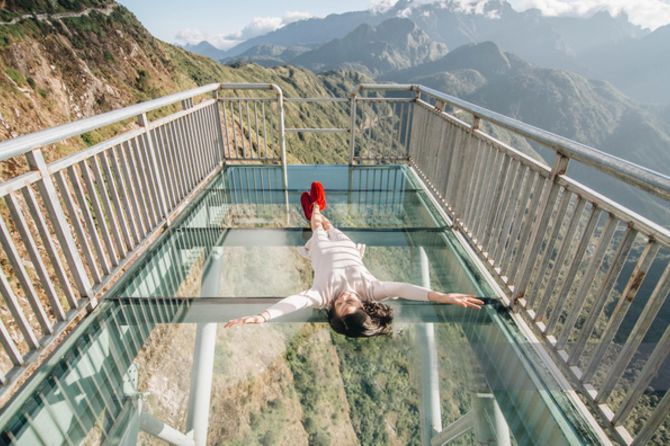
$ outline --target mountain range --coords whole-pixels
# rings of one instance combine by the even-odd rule
[[[374,27],[366,24],[361,25],[341,39],[336,39],[313,50],[302,53],[291,59],[291,64],[308,68],[315,71],[330,71],[345,66],[359,67],[363,71],[368,71],[373,75],[410,67],[435,60],[447,54],[447,45],[435,42],[411,20],[400,18],[391,18]]]
[[[493,41],[505,51],[514,54],[537,66],[562,69],[610,82],[631,98],[641,103],[670,104],[670,89],[665,85],[670,77],[670,58],[662,56],[670,53],[670,32],[665,26],[653,32],[631,23],[625,13],[615,16],[603,11],[588,17],[547,17],[536,9],[517,11],[506,1],[492,0],[467,3],[456,1],[444,1],[428,3],[416,3],[409,0],[402,0],[383,11],[374,9],[336,14],[295,22],[267,34],[247,40],[227,51],[214,53],[211,57],[230,63],[256,61],[263,65],[292,64],[320,70],[331,70],[334,64],[321,61],[351,40],[350,34],[363,25],[374,28],[389,19],[399,17],[409,19],[435,43],[442,43],[453,49],[466,44]],[[295,56],[309,49],[322,57],[302,59]],[[210,56],[212,48],[189,47],[195,51]],[[281,54],[294,46],[298,49]],[[267,52],[275,53],[269,58]]]
[[[632,24],[624,14],[614,17],[605,11],[586,17],[544,17],[538,9],[518,13],[508,2],[495,0],[475,2],[468,9],[463,2],[449,1],[420,4],[402,0],[384,11],[367,10],[298,22],[230,49],[224,62],[237,64],[255,62],[268,66],[297,65],[320,73],[346,68],[363,72],[381,81],[423,84],[555,133],[598,148],[611,154],[670,175],[670,58],[661,56],[670,53],[670,25],[651,31]],[[581,166],[573,166],[572,174],[598,190],[611,190],[613,197],[645,215],[669,218],[667,204],[654,201],[638,192],[622,189],[608,178],[596,175]],[[319,23],[326,32],[313,34]]]

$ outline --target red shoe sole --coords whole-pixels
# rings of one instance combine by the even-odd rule
[[[304,213],[305,218],[310,222],[311,218],[313,210],[313,201],[312,201],[309,193],[307,192],[303,192],[300,198],[301,205]]]
[[[310,195],[312,202],[318,203],[320,210],[324,210],[327,204],[326,199],[326,194],[323,185],[318,181],[314,181],[311,186]]]

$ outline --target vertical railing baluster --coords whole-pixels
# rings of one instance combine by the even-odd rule
[[[65,178],[64,171],[61,171],[56,174],[56,178],[73,226],[78,238],[83,252],[92,275],[95,282],[100,282],[103,274],[100,271],[98,265],[101,265],[105,275],[109,273],[110,269],[109,264],[105,256],[100,242],[94,227],[88,206],[82,209],[80,204],[81,214],[82,212],[85,224],[80,223],[78,213],[78,209],[73,201]],[[75,166],[71,166],[67,170],[70,177],[74,176],[78,181],[73,184],[77,201],[81,202],[80,195],[82,195],[76,172],[72,173]],[[99,262],[95,260],[88,238],[84,224],[91,229],[89,230],[91,241],[94,245],[93,249],[95,249]]]
[[[21,190],[29,211],[45,249],[51,261],[51,265],[54,269],[55,273],[59,280],[60,286],[63,291],[68,302],[72,308],[76,308],[78,304],[78,297],[76,296],[66,272],[65,268],[56,249],[54,241],[32,189],[29,185]]]
[[[30,278],[19,253],[12,239],[12,237],[6,224],[4,218],[0,217],[0,241],[13,272],[25,294],[25,297],[29,304],[44,334],[51,334],[53,330],[53,326],[49,319]]]
[[[203,176],[203,157],[201,153],[202,140],[200,132],[196,132],[195,123],[196,118],[192,108],[193,106],[191,101],[182,101],[182,110],[190,112],[185,116],[179,119],[183,124],[186,154],[188,154],[189,162],[189,166],[193,172],[192,182],[189,188],[189,190],[196,185]]]
[[[0,344],[3,346],[5,353],[9,358],[11,362],[14,366],[21,366],[24,362],[23,357],[11,335],[7,329],[3,321],[0,319]],[[7,380],[4,374],[0,383],[5,384]],[[7,285],[0,284],[0,287],[3,287]],[[18,331],[23,331],[20,327]]]
[[[154,192],[157,196],[158,205],[160,210],[160,220],[167,218],[168,213],[164,188],[165,186],[165,181],[160,172],[156,158],[156,151],[151,134],[150,124],[146,113],[142,113],[139,117],[138,123],[144,130],[142,136],[148,150],[149,162],[149,167],[152,173],[151,177],[154,181],[151,182],[153,188],[157,188]]]
[[[112,207],[107,189],[112,187],[110,182],[106,188],[105,181],[99,166],[97,156],[92,156],[90,160],[95,181],[94,180],[93,185],[97,190],[101,198],[106,217],[109,221],[110,231],[114,240],[116,249],[118,250],[118,256],[120,261],[127,253],[127,249],[122,239],[119,229],[119,223]]]
[[[525,218],[523,229],[519,240],[519,248],[513,257],[512,263],[512,267],[508,270],[510,279],[512,280],[516,290],[519,277],[521,271],[520,266],[520,260],[523,255],[522,250],[526,251],[531,233],[532,226],[539,217],[536,213],[541,197],[544,192],[550,185],[547,179],[540,173],[536,171],[534,185],[532,195],[528,204],[527,210],[524,210]]]
[[[498,263],[500,267],[512,265],[511,260],[515,253],[516,244],[521,232],[526,215],[527,204],[536,179],[537,173],[526,167],[520,189],[520,193],[514,203],[511,222],[508,234],[504,238],[505,245]],[[505,267],[505,273],[508,284],[512,279],[509,275],[509,271]]]
[[[515,159],[510,159],[510,164],[507,171],[503,186],[503,194],[501,195],[494,219],[491,226],[490,238],[488,244],[488,252],[493,259],[497,259],[497,251],[502,231],[506,221],[505,218],[508,213],[510,207],[510,203],[513,199],[514,193],[517,191],[514,189],[518,176],[518,172],[522,167]]]
[[[280,88],[276,92],[279,111],[279,142],[281,155],[282,173],[282,178],[283,188],[288,189],[287,162],[286,148],[285,129],[285,115],[283,93]]]
[[[571,217],[569,226],[560,242],[560,247],[552,269],[551,274],[544,291],[543,296],[538,307],[536,307],[536,312],[535,321],[539,320],[543,315],[550,302],[554,287],[559,277],[559,273],[565,260],[571,244],[574,233],[578,225],[586,203],[581,197],[577,197],[577,201],[575,210]]]
[[[540,199],[540,205],[537,211],[538,218],[535,220],[535,224],[531,229],[531,235],[529,244],[530,249],[525,250],[525,255],[522,260],[521,277],[515,287],[513,302],[515,302],[524,295],[535,259],[539,250],[542,238],[540,234],[543,229],[547,225],[559,191],[558,178],[566,173],[569,161],[569,158],[557,152],[550,175],[551,187],[547,188],[543,191],[543,195]],[[535,213],[535,208],[530,211]]]
[[[103,211],[96,189],[93,183],[86,160],[83,160],[79,165],[88,193],[82,192],[80,203],[81,207],[88,205],[87,201],[90,200],[95,218],[95,223],[92,223],[92,231],[95,231],[95,226],[99,227],[103,242],[112,267],[118,265],[119,261],[119,257],[115,246],[110,235],[110,231],[106,216]]]
[[[33,265],[35,271],[40,281],[40,286],[44,291],[51,305],[51,310],[59,321],[65,320],[65,313],[59,299],[56,291],[48,273],[37,246],[22,212],[21,207],[12,192],[5,196],[5,201],[10,212],[11,217]],[[5,225],[1,218],[0,219],[0,225]],[[36,292],[33,288],[32,293]]]
[[[219,90],[216,90],[214,94],[214,102],[212,106],[212,111],[214,115],[214,123],[216,126],[216,131],[218,151],[218,156],[217,160],[219,165],[223,165],[226,158],[226,149],[228,144],[227,137],[227,125],[222,128],[221,119],[221,115],[219,94]],[[225,137],[226,139],[224,143],[224,129],[225,127]],[[225,107],[224,112],[225,114]]]
[[[142,239],[150,230],[151,226],[148,219],[148,214],[141,198],[141,189],[132,156],[132,147],[129,141],[119,145],[119,155],[121,168],[126,186],[129,191],[134,214],[137,220],[137,228],[139,232],[139,239]]]
[[[540,286],[550,262],[554,248],[554,247],[559,240],[559,236],[570,200],[571,194],[567,190],[563,190],[562,196],[556,213],[554,219],[554,226],[548,239],[543,260],[539,270],[536,282],[531,290],[530,296],[525,293],[524,298],[529,306],[536,301],[536,293],[539,293]]]
[[[229,120],[228,115],[228,108],[227,106],[228,102],[224,99],[219,99],[216,104],[222,104],[223,114],[223,122],[224,142],[223,146],[224,148],[223,159],[233,158],[231,151],[231,140],[228,128],[228,124]]]
[[[353,167],[354,161],[355,144],[356,130],[356,119],[357,107],[356,94],[355,92],[350,95],[350,124],[349,159],[349,165]]]
[[[582,309],[586,299],[588,290],[591,288],[596,273],[600,268],[605,258],[606,251],[608,248],[617,223],[617,220],[610,215],[607,216],[608,222],[598,241],[590,263],[580,280],[581,284],[578,291],[573,299],[573,303],[570,308],[568,316],[562,328],[562,332],[557,341],[556,348],[559,349],[564,348],[566,344],[578,318],[582,313]],[[575,256],[575,260],[580,256]]]
[[[118,187],[108,161],[106,152],[102,152],[99,156],[104,171],[107,178],[109,188],[116,213],[121,223],[120,225],[121,229],[127,249],[124,255],[126,254],[127,250],[131,250],[133,246],[133,242],[131,232],[133,224],[133,220],[131,214],[124,215],[124,207],[121,202],[120,194],[119,192],[122,188]],[[107,150],[112,157],[113,155],[113,148]]]
[[[152,132],[154,139],[155,146],[157,150],[159,161],[162,171],[163,178],[166,178],[165,190],[167,205],[169,209],[174,208],[178,202],[175,191],[175,183],[173,180],[175,177],[172,170],[173,166],[171,144],[166,132],[167,124],[163,124],[154,128]]]
[[[595,298],[594,303],[589,313],[589,317],[581,328],[581,332],[580,337],[571,350],[568,362],[571,366],[577,364],[592,333],[597,321],[605,306],[607,299],[610,294],[630,252],[637,233],[630,226],[626,229],[626,233],[614,257],[615,260],[610,264],[606,275]]]
[[[22,309],[20,304],[7,279],[2,269],[0,269],[0,295],[2,295],[4,299],[8,309],[12,316],[14,321],[18,327],[30,349],[38,349],[40,345],[39,341]]]
[[[81,294],[89,298],[94,307],[97,303],[93,295],[91,284],[85,270],[82,260],[79,255],[72,235],[65,219],[63,210],[58,199],[57,193],[41,151],[39,149],[27,153],[26,155],[29,165],[33,170],[37,170],[41,176],[41,180],[37,183],[40,193],[44,199],[44,204],[62,248],[67,262],[74,279]]]
[[[150,166],[146,160],[145,145],[142,138],[135,137],[131,141],[129,155],[132,167],[136,176],[139,185],[138,189],[139,193],[139,197],[142,201],[144,207],[142,211],[147,217],[147,221],[149,230],[154,229],[158,224],[160,220],[159,213],[157,207],[159,206],[156,201],[155,190],[151,187]]]
[[[623,349],[619,352],[613,365],[609,368],[605,378],[599,389],[598,393],[595,398],[596,403],[602,403],[609,397],[628,364],[632,361],[633,357],[643,340],[670,292],[670,264],[668,264],[655,286],[635,324],[627,339]]]

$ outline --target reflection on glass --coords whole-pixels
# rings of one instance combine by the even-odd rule
[[[437,289],[485,294],[491,293],[454,242],[441,217],[432,210],[406,169],[398,166],[366,168],[332,167],[307,168],[291,167],[288,195],[281,190],[281,171],[273,167],[232,167],[219,176],[125,277],[0,416],[1,444],[160,444],[157,435],[187,442],[205,438],[207,444],[420,444],[436,425],[445,432],[465,424],[456,439],[457,444],[499,440],[504,444],[577,444],[591,441],[556,385],[533,365],[535,361],[503,309],[492,302],[479,312],[444,306],[397,301],[392,303],[396,317],[393,336],[359,340],[348,339],[331,332],[319,311],[299,312],[265,325],[223,330],[223,321],[262,310],[268,302],[309,286],[312,269],[296,250],[310,235],[295,203],[298,193],[318,177],[331,192],[327,215],[355,241],[367,244],[364,262],[377,278],[427,284]],[[213,252],[221,261],[211,262]]]

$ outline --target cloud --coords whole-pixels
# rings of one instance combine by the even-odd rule
[[[300,11],[288,11],[281,17],[255,17],[240,30],[232,33],[215,35],[209,34],[196,29],[186,28],[178,32],[175,37],[177,41],[182,43],[195,44],[205,40],[220,49],[226,50],[244,41],[276,30],[291,23],[302,20],[314,17],[312,14]]]
[[[389,10],[395,5],[397,0],[372,0],[369,5],[370,9],[375,13],[383,13]]]
[[[181,30],[176,34],[175,38],[179,41],[185,43],[191,44],[195,44],[207,39],[207,35],[201,31],[196,29],[186,28]]]
[[[655,29],[660,26],[670,23],[670,0],[528,0],[508,0],[514,9],[518,11],[523,11],[533,8],[539,9],[545,16],[590,16],[600,11],[608,11],[611,15],[616,16],[625,13],[631,22],[646,28]],[[477,14],[485,14],[491,18],[499,18],[495,10],[487,11],[485,7],[487,0],[414,0],[408,9],[427,4],[437,4],[443,8],[447,8],[464,13]],[[397,0],[371,0],[369,4],[372,11],[376,13],[385,13],[394,6]],[[403,10],[403,14],[407,15],[408,10]]]
[[[203,41],[207,41],[219,49],[223,50],[227,50],[240,43],[242,40],[228,38],[227,36],[221,35],[211,35],[196,29],[186,28],[181,30],[175,35],[175,39],[180,43],[194,45]]]
[[[646,28],[655,29],[660,26],[670,23],[670,2],[666,0],[638,0],[634,1],[628,0],[514,0],[511,5],[518,11],[524,11],[531,8],[538,8],[544,15],[553,16],[589,16],[600,11],[608,11],[613,17],[625,12],[631,22]]]
[[[490,14],[486,7],[489,0],[413,0],[409,6],[399,11],[397,15],[403,17],[409,17],[415,8],[425,5],[437,5],[437,7],[467,14]],[[370,9],[375,13],[379,14],[387,12],[396,5],[398,0],[372,0],[370,3]]]

